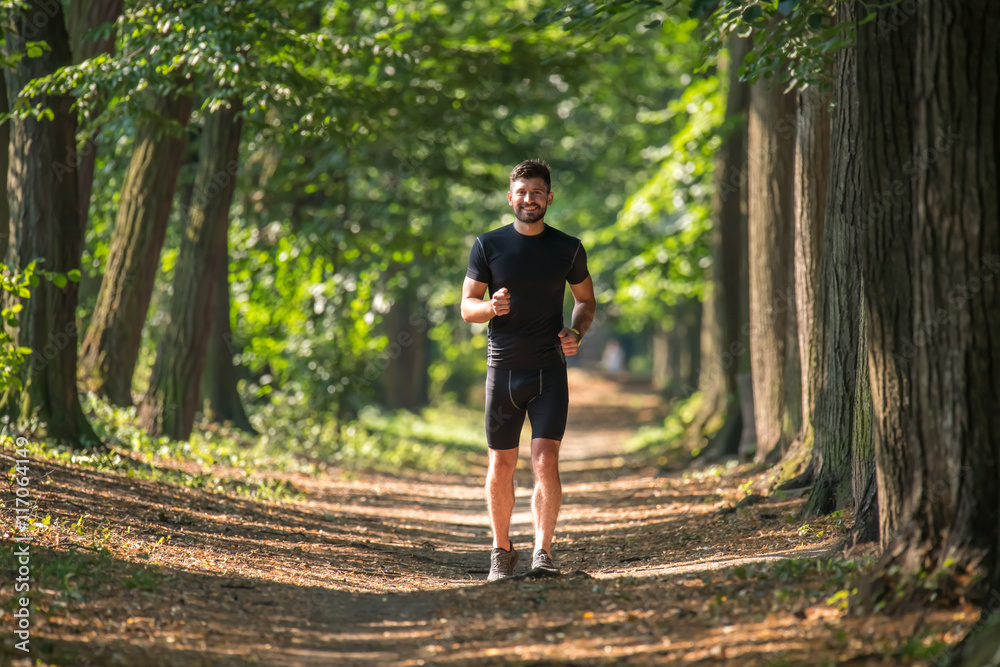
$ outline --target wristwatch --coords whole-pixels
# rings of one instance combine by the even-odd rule
[[[583,336],[580,331],[574,328],[570,327],[570,330],[576,334],[578,338],[578,346],[583,344],[582,343]]]

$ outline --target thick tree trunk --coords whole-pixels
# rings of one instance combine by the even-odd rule
[[[221,108],[208,114],[201,139],[200,160],[196,178],[193,204],[178,259],[170,305],[170,320],[158,346],[149,388],[140,407],[140,424],[149,433],[184,440],[190,437],[198,403],[200,382],[205,362],[215,297],[215,282],[227,269],[219,265],[218,247],[227,238],[230,206],[233,198],[242,125],[241,102],[233,100],[228,108]]]
[[[794,221],[793,200],[795,100],[793,95],[781,93],[780,83],[762,79],[751,88],[748,136],[749,166],[749,256],[750,344],[758,461],[764,461],[775,452],[782,453],[789,443],[786,433],[793,419],[788,413],[787,381],[790,327],[794,322],[794,303],[792,275]]]
[[[230,308],[228,239],[224,239],[217,256],[213,261],[219,265],[220,274],[215,282],[215,302],[204,374],[202,380],[202,392],[206,406],[206,420],[218,423],[230,422],[234,427],[249,433],[257,433],[249,419],[238,391],[239,373],[233,359],[236,352],[232,333]]]
[[[46,96],[39,101],[53,113],[53,120],[10,119],[10,164],[8,176],[8,192],[11,235],[8,260],[11,265],[21,270],[31,262],[42,258],[39,269],[63,274],[80,268],[84,230],[77,206],[76,153],[76,116],[70,96]],[[62,288],[43,278],[23,303],[19,327],[11,330],[15,345],[33,349],[20,372],[21,388],[9,387],[0,408],[20,425],[37,420],[49,438],[74,446],[95,447],[100,444],[83,413],[76,388],[77,345],[76,312],[79,283],[69,281]],[[8,53],[23,52],[26,41],[44,41],[48,48],[38,57],[22,58],[6,74],[7,94],[12,100],[28,82],[70,64],[69,41],[60,4],[34,1],[13,14],[6,38]]]
[[[182,128],[164,128],[160,122],[148,121],[140,131],[123,186],[106,269],[96,304],[81,351],[80,380],[87,389],[105,397],[115,405],[132,406],[131,384],[141,345],[141,334],[148,310],[179,173],[186,146],[186,133],[183,128],[190,116],[191,100],[188,96],[169,100],[159,99],[156,104],[157,114]]]
[[[390,358],[384,374],[384,399],[387,407],[416,410],[428,404],[429,339],[426,326],[413,326],[420,314],[413,306],[416,297],[411,295],[393,304],[385,319],[389,343],[384,353]]]
[[[739,69],[750,46],[750,40],[734,36],[730,37],[728,61],[725,65],[728,76],[728,91],[722,142],[715,165],[715,189],[713,197],[714,221],[712,233],[713,261],[709,294],[704,304],[703,329],[699,389],[705,397],[706,421],[721,411],[724,416],[723,425],[701,454],[708,460],[736,455],[739,449],[742,421],[736,379],[740,357],[746,354],[739,334],[744,323],[741,306],[748,300],[747,284],[741,277],[739,268],[745,261],[746,250],[745,239],[746,218],[741,195],[746,190],[745,171],[747,156],[747,114],[749,103],[749,86],[739,78]]]
[[[893,31],[880,30],[889,20],[892,9],[878,9],[875,20],[861,23],[870,10],[863,2],[854,6],[858,22],[857,53],[859,152],[861,159],[859,182],[862,194],[861,215],[856,219],[860,229],[868,328],[869,374],[873,405],[873,441],[877,465],[878,494],[880,501],[880,540],[884,548],[903,522],[908,494],[917,469],[935,464],[903,449],[909,438],[911,414],[910,399],[911,358],[904,346],[912,339],[912,228],[913,206],[912,182],[904,168],[911,158],[914,144],[914,72],[915,28],[908,22]]]
[[[1000,365],[1000,279],[1000,194],[996,188],[1000,158],[1000,45],[994,37],[1000,29],[1000,13],[992,4],[943,0],[917,5],[915,17],[885,36],[865,27],[859,45],[859,95],[872,94],[872,107],[882,101],[876,88],[910,102],[914,113],[876,124],[876,110],[863,103],[862,137],[866,138],[864,172],[871,184],[878,168],[888,169],[880,178],[906,180],[906,201],[875,220],[869,233],[866,284],[872,303],[869,308],[872,379],[880,501],[884,501],[881,532],[888,561],[901,566],[903,574],[933,571],[950,563],[959,570],[975,566],[983,576],[982,588],[1000,589]],[[886,380],[894,380],[903,408],[884,403]],[[893,355],[887,371],[875,361],[887,354]],[[907,154],[902,139],[908,139],[913,151]]]
[[[805,510],[809,515],[825,514],[846,506],[852,501],[852,445],[856,400],[862,284],[857,243],[857,230],[853,224],[861,211],[859,187],[857,96],[856,91],[856,54],[853,48],[845,48],[838,53],[836,69],[835,114],[832,120],[832,136],[835,140],[829,164],[830,195],[826,204],[818,287],[819,319],[816,332],[816,367],[810,392],[813,403],[814,440],[812,463],[814,486]],[[839,22],[854,22],[852,7],[842,2],[837,9]]]
[[[106,38],[90,39],[87,35],[104,24],[114,23],[122,13],[123,0],[76,0],[70,4],[68,25],[70,32],[72,58],[76,65],[97,55],[114,53],[115,32],[113,29]],[[97,131],[87,134],[79,151],[79,159],[77,172],[79,187],[79,207],[85,229],[89,214],[89,210],[97,153]]]
[[[830,130],[829,97],[812,87],[799,93],[795,159],[795,217],[794,266],[797,324],[802,381],[801,386],[801,403],[802,425],[800,440],[804,443],[812,441],[815,399],[820,383],[820,354],[823,331],[820,291],[820,268],[827,199],[827,186],[830,168],[829,162]]]

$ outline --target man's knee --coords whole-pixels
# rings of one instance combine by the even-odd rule
[[[558,474],[559,442],[545,439],[538,439],[532,442],[532,466],[536,476],[543,475]]]
[[[517,463],[518,450],[516,448],[507,450],[490,450],[489,459],[489,468],[488,472],[493,475],[512,476],[516,467]]]

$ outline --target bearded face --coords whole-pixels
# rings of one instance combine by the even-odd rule
[[[508,200],[518,221],[528,224],[543,221],[547,208],[552,203],[552,194],[542,178],[526,178],[511,182],[511,189],[508,195]]]

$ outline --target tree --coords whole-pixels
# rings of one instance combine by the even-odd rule
[[[188,94],[178,93],[169,97],[159,97],[153,102],[151,114],[141,125],[128,171],[123,184],[108,260],[94,312],[90,321],[81,351],[79,377],[85,387],[117,405],[132,406],[132,380],[141,345],[141,335],[149,306],[180,170],[187,144],[186,127],[193,102]]]
[[[799,413],[800,397],[789,384],[791,366],[798,369],[797,345],[792,345],[794,338],[794,285],[792,281],[794,217],[793,211],[795,95],[783,93],[776,80],[760,79],[751,87],[748,137],[749,165],[748,181],[749,213],[750,343],[757,450],[756,458],[763,462],[773,454],[782,455],[789,444],[797,426],[793,415]]]
[[[100,54],[111,54],[115,49],[115,31],[107,25],[114,24],[123,11],[123,0],[76,0],[70,4],[70,14],[68,18],[68,26],[70,31],[71,49],[74,63],[80,63]],[[79,204],[81,215],[85,226],[89,215],[89,211],[97,153],[97,137],[99,129],[87,132],[79,155],[77,171],[79,184]],[[103,31],[94,36],[99,30]]]
[[[998,171],[1000,133],[994,121],[1000,108],[997,95],[1000,47],[989,35],[1000,29],[1000,13],[992,4],[949,1],[916,5],[914,17],[900,24],[881,11],[859,30],[858,72],[862,147],[862,181],[872,195],[881,195],[866,232],[865,281],[868,300],[870,358],[881,513],[881,536],[886,562],[898,565],[906,576],[936,570],[976,571],[982,576],[979,592],[1000,588],[1000,411],[1000,371],[994,361],[1000,357],[996,275],[1000,270],[1000,202],[995,185]]]
[[[0,408],[22,425],[37,420],[44,425],[46,436],[72,446],[97,447],[100,443],[82,411],[76,388],[77,340],[76,313],[78,280],[83,238],[83,223],[77,206],[76,151],[77,121],[70,96],[63,95],[28,95],[12,104],[15,112],[35,103],[47,110],[36,115],[29,110],[10,118],[10,153],[17,158],[11,161],[8,174],[8,195],[11,235],[8,264],[21,270],[38,261],[51,278],[37,282],[30,298],[21,301],[20,325],[12,331],[16,346],[32,348],[31,357],[21,370],[19,381],[4,394]],[[6,73],[7,95],[14,101],[31,81],[70,64],[69,40],[60,3],[33,1],[13,12],[6,36],[6,59],[17,61]],[[44,41],[48,48],[40,48],[32,42]]]
[[[706,320],[718,326],[719,348],[717,356],[703,353],[701,378],[710,378],[718,393],[714,402],[716,410],[724,411],[725,422],[704,455],[710,458],[738,453],[743,422],[736,377],[740,360],[746,353],[741,334],[746,322],[742,315],[748,299],[747,283],[742,280],[741,267],[746,266],[746,218],[743,207],[747,153],[747,115],[750,93],[748,84],[740,79],[740,67],[750,48],[750,40],[733,35],[729,41],[728,76],[728,93],[722,132],[723,137],[716,161],[712,237],[713,259],[711,301],[706,303]]]
[[[195,181],[193,202],[178,258],[170,306],[170,320],[158,345],[149,388],[139,409],[140,424],[149,433],[185,441],[190,435],[198,405],[200,383],[205,363],[216,293],[215,281],[226,275],[228,267],[220,264],[226,254],[218,251],[226,242],[229,225],[229,211],[234,192],[242,127],[242,102],[233,98],[227,106],[220,105],[208,113],[201,138],[200,159]]]
[[[237,428],[250,433],[257,433],[250,421],[238,391],[238,370],[233,360],[236,348],[231,325],[231,316],[228,239],[225,239],[217,250],[218,256],[211,261],[220,267],[221,273],[215,281],[215,294],[205,368],[202,378],[201,394],[204,398],[206,419],[218,423],[229,422]]]

